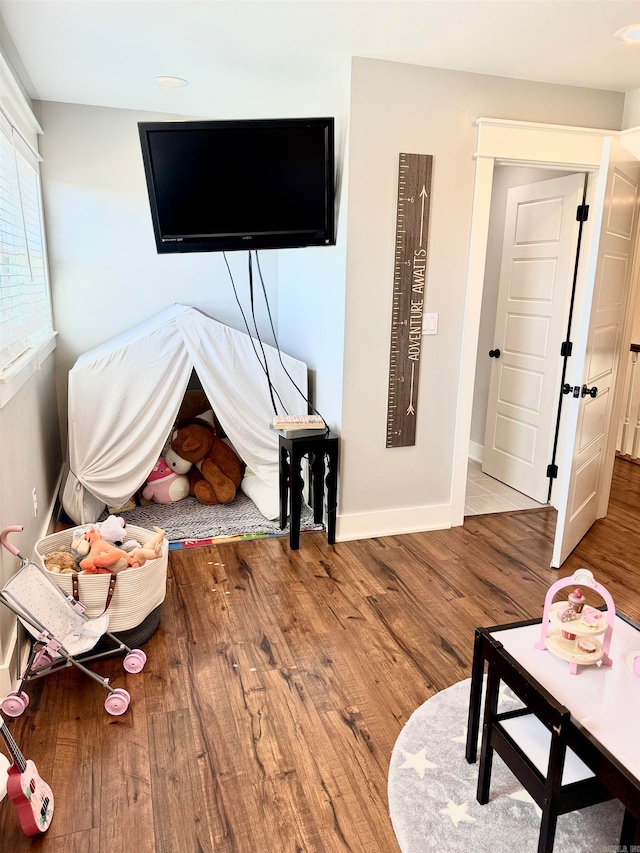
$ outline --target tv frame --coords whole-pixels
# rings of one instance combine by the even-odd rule
[[[138,127],[156,246],[158,254],[294,248],[335,245],[335,158],[334,117],[314,117],[312,118],[253,119],[147,122],[139,122]],[[325,223],[324,228],[312,231],[295,231],[215,236],[209,239],[163,238],[160,227],[152,158],[147,134],[161,130],[197,130],[215,127],[222,129],[240,129],[252,126],[282,128],[298,126],[317,126],[325,128]]]

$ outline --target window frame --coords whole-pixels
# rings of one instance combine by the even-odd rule
[[[18,171],[18,157],[22,158],[33,172],[36,183],[37,220],[42,248],[44,302],[48,319],[41,328],[39,334],[37,329],[24,351],[5,367],[0,366],[0,410],[8,402],[40,367],[55,349],[57,333],[53,325],[53,315],[40,166],[42,159],[35,146],[38,134],[43,132],[4,58],[0,53],[0,121],[4,127],[0,131],[7,139],[14,153],[14,163]],[[22,222],[25,227],[25,212],[21,205]]]

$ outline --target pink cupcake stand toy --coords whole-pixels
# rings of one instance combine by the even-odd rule
[[[613,665],[609,653],[616,610],[613,599],[605,587],[595,581],[593,573],[583,568],[575,571],[571,577],[559,580],[550,587],[546,594],[540,639],[535,645],[536,649],[542,650],[547,649],[556,656],[568,662],[570,674],[577,674],[579,665],[601,664],[607,666]],[[599,595],[608,606],[604,612],[588,606],[581,587],[587,587]],[[565,600],[553,603],[557,591],[570,586],[575,587]]]

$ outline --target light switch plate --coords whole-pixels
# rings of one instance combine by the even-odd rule
[[[438,313],[426,313],[423,317],[423,335],[433,335],[437,334],[438,328]]]

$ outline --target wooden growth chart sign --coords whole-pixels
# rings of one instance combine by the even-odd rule
[[[386,447],[397,447],[415,445],[418,383],[422,342],[422,329],[425,298],[428,231],[433,156],[401,153],[399,157],[399,170],[397,204],[395,260],[394,269]]]

